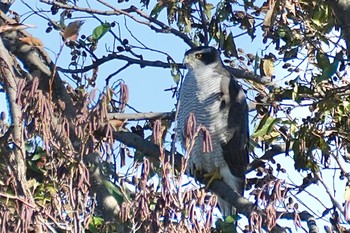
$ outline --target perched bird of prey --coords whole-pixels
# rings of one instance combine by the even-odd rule
[[[187,172],[192,175],[203,174],[207,180],[209,176],[220,178],[236,192],[243,194],[245,179],[245,168],[248,162],[248,153],[247,149],[248,137],[248,110],[244,93],[242,89],[233,76],[226,70],[216,49],[212,47],[203,46],[197,47],[186,52],[184,62],[188,68],[188,72],[180,89],[177,129],[178,134],[183,146],[188,149],[188,144],[186,147],[186,130],[188,119],[190,113],[194,114],[196,121],[196,125],[202,125],[208,130],[211,137],[212,150],[204,152],[202,143],[203,141],[203,134],[198,134],[193,147],[190,152],[187,168]],[[226,216],[236,213],[233,207],[228,203],[219,197],[219,206],[223,215]]]

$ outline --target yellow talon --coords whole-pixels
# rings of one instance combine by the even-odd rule
[[[208,189],[214,180],[221,180],[222,178],[221,174],[220,174],[219,170],[215,170],[215,171],[203,175],[204,180],[208,182],[206,182],[206,187],[204,188]]]

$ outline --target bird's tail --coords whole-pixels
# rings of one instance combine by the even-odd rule
[[[229,203],[222,199],[223,198],[218,197],[218,204],[220,209],[223,216],[224,222],[225,222],[230,225],[228,227],[233,230],[229,232],[231,232],[236,233],[237,231],[238,221],[237,223],[237,218],[236,213],[237,215],[236,209]],[[230,216],[232,217],[228,222],[226,218],[229,216]],[[232,220],[232,219],[233,217],[234,221],[233,223]]]
[[[232,215],[236,215],[236,208],[235,208],[229,203],[220,197],[218,197],[218,204],[222,215],[225,217]]]

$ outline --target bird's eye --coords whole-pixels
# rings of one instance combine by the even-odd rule
[[[202,58],[202,54],[201,53],[197,53],[196,55],[195,53],[195,58],[200,59]]]

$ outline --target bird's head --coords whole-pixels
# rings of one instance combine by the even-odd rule
[[[201,46],[188,50],[185,54],[184,63],[187,67],[187,68],[192,70],[206,68],[211,66],[215,66],[219,64],[222,64],[219,53],[218,52],[214,47],[205,46]]]

